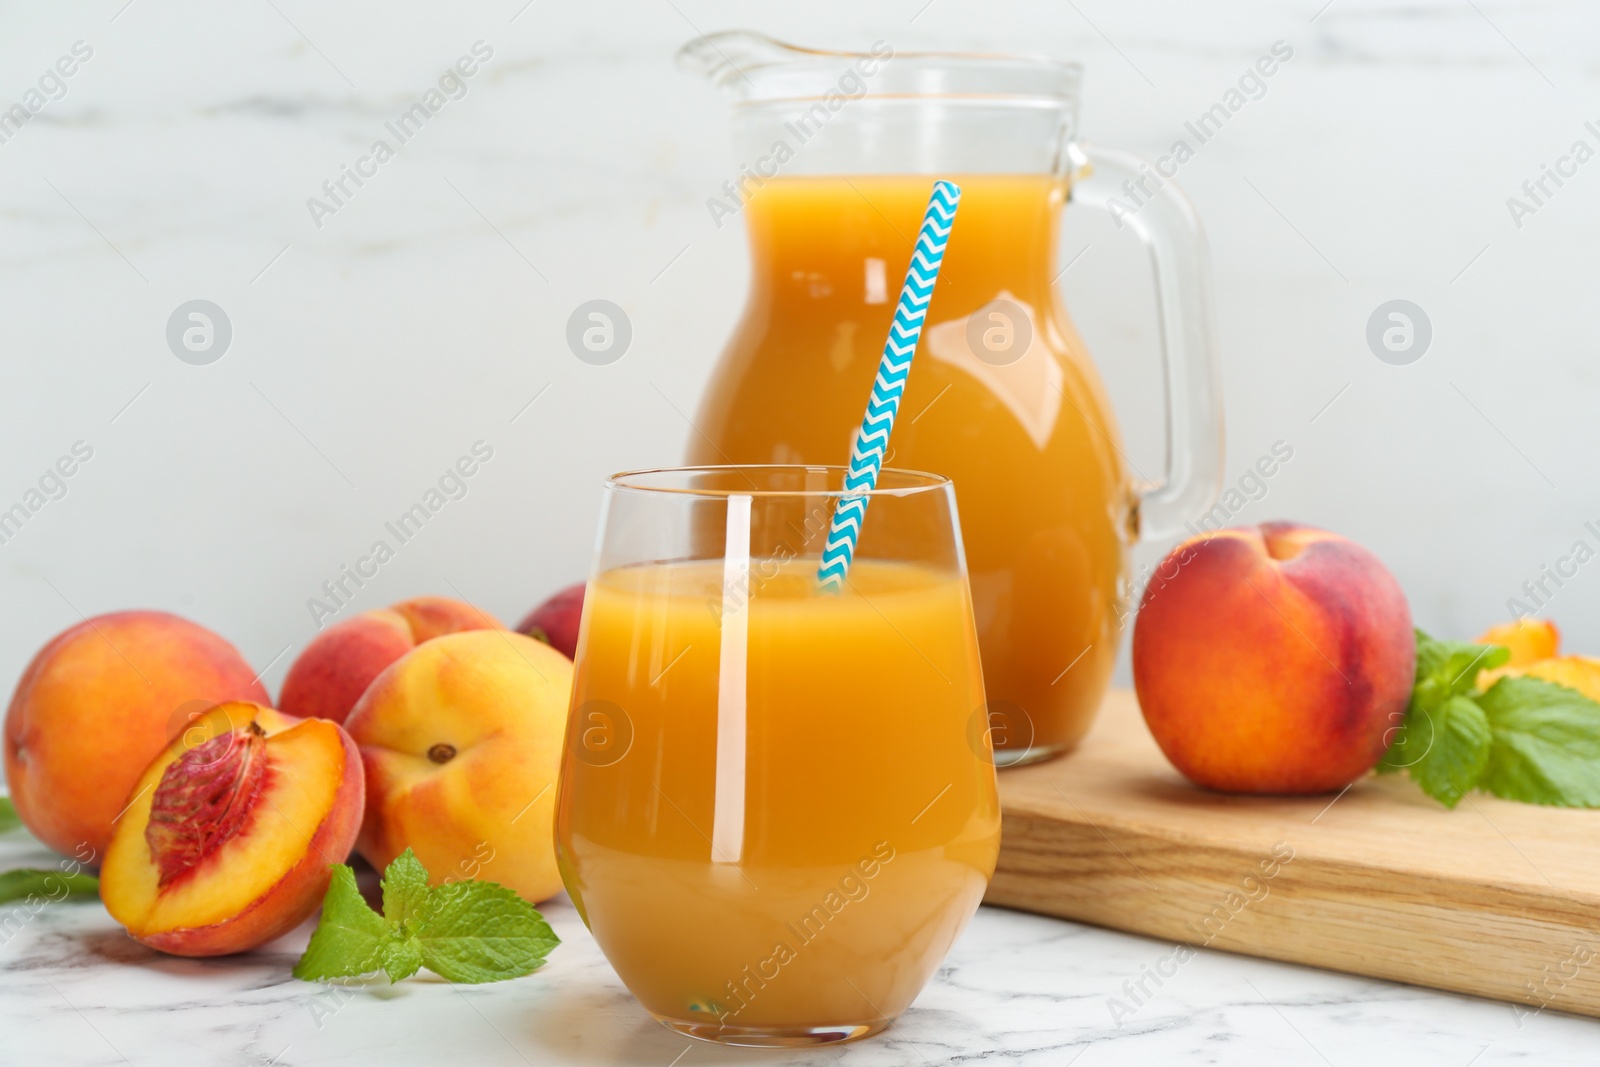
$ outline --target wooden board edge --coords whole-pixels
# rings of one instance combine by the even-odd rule
[[[1582,901],[1483,882],[1456,881],[1449,884],[1415,873],[1324,859],[1301,849],[1286,856],[1276,844],[1260,850],[1006,811],[1003,820],[1003,850],[985,902],[1174,941],[1506,1001],[1522,1014],[1547,1009],[1600,1017],[1600,916]]]

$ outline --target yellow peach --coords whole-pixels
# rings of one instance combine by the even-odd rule
[[[291,665],[280,692],[279,706],[285,713],[302,717],[319,717],[342,723],[369,684],[387,667],[422,642],[447,634],[471,630],[500,628],[501,624],[491,616],[464,602],[442,597],[417,597],[337,623],[312,639]]]
[[[474,878],[501,883],[537,903],[562,889],[553,842],[555,790],[572,681],[573,663],[549,646],[515,632],[482,630],[447,635],[421,644],[383,671],[359,700],[345,724],[361,752],[366,774],[367,812],[357,848],[379,870],[410,846],[436,883]]]
[[[130,611],[97,616],[62,632],[35,655],[19,681],[4,723],[4,759],[7,782],[20,819],[36,837],[63,853],[103,855],[111,839],[114,822],[147,765],[187,723],[187,712],[232,699],[268,701],[253,669],[228,642],[205,628],[171,614],[149,611]]]
[[[141,943],[178,956],[210,956],[250,950],[285,933],[310,917],[326,892],[332,866],[347,859],[361,825],[364,796],[361,761],[351,739],[337,724],[317,719],[298,720],[251,702],[231,702],[217,706],[195,720],[146,769],[113,836],[101,871],[100,892],[108,911]]]

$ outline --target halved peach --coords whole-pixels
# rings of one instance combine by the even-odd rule
[[[179,956],[212,956],[248,950],[284,934],[311,915],[327,890],[331,866],[347,859],[358,834],[364,810],[364,778],[358,749],[339,725],[323,720],[298,720],[258,704],[242,701],[220,704],[201,715],[148,766],[118,823],[101,870],[101,897],[109,912],[140,943]]]
[[[1493,672],[1485,672],[1478,684],[1486,688],[1501,677],[1528,677],[1543,680],[1575,690],[1600,703],[1600,659],[1584,656],[1564,656],[1538,660],[1523,666],[1509,666]]]
[[[1491,627],[1477,638],[1476,643],[1502,645],[1512,653],[1507,666],[1518,667],[1558,656],[1560,637],[1559,630],[1553,622],[1531,617],[1523,617],[1514,621]]]

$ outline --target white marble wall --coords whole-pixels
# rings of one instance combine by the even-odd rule
[[[261,666],[314,632],[306,601],[479,439],[496,450],[461,500],[451,503],[361,591],[356,610],[425,590],[465,596],[510,619],[585,569],[601,477],[617,468],[675,462],[689,431],[685,421],[743,297],[746,249],[737,228],[715,229],[702,205],[732,166],[721,100],[670,62],[674,49],[697,32],[748,24],[804,43],[1042,51],[1086,63],[1085,137],[1156,154],[1278,39],[1295,56],[1180,174],[1212,235],[1225,367],[1231,480],[1280,438],[1296,453],[1242,520],[1287,517],[1334,528],[1369,544],[1397,570],[1422,625],[1462,636],[1501,616],[1522,582],[1566,552],[1600,510],[1591,449],[1600,450],[1593,329],[1600,162],[1588,164],[1518,229],[1505,200],[1581,137],[1597,148],[1596,9],[1575,3],[1446,2],[1160,3],[720,3],[680,0],[629,3],[311,4],[107,0],[101,4],[0,7],[0,100],[16,101],[81,40],[93,53],[0,152],[0,507],[16,502],[79,440],[94,454],[0,551],[0,679],[7,687],[38,643],[84,614],[135,605],[173,609],[220,629]],[[1073,220],[1067,292],[1121,408],[1135,462],[1156,467],[1160,455],[1147,282],[1137,257],[1104,222]],[[318,229],[304,203],[480,39],[494,54],[413,141]],[[609,368],[580,364],[563,342],[569,312],[593,297],[621,303],[635,327],[628,356]],[[1396,296],[1421,304],[1434,324],[1432,349],[1411,367],[1382,364],[1363,341],[1368,314]],[[168,315],[195,297],[219,303],[233,323],[230,351],[209,367],[180,363],[164,340]],[[1600,562],[1580,570],[1550,606],[1577,646],[1600,652]]]

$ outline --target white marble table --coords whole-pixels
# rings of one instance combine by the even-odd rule
[[[0,947],[0,1062],[7,1064],[209,1065],[428,1064],[683,1067],[723,1064],[941,1065],[974,1062],[1039,1065],[1155,1063],[1471,1065],[1593,1062],[1600,1023],[1552,1012],[1521,1018],[1507,1005],[1203,950],[1132,1017],[1115,1026],[1107,1000],[1172,947],[1149,939],[998,909],[982,908],[938,976],[896,1026],[883,1035],[854,1044],[804,1052],[729,1050],[683,1039],[651,1021],[624,989],[564,899],[544,909],[564,943],[535,976],[496,985],[466,988],[423,977],[346,992],[298,982],[289,973],[309,933],[303,928],[265,950],[237,958],[199,961],[166,957],[135,944],[95,902],[49,904]],[[0,869],[52,863],[48,853],[21,834],[0,840]]]

